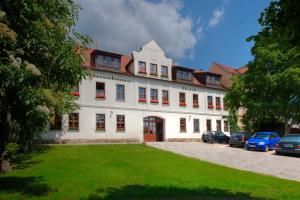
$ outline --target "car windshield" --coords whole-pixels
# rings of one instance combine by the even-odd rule
[[[253,138],[264,139],[269,139],[269,136],[271,135],[259,133],[255,133],[253,136]]]
[[[300,135],[288,135],[286,136],[280,140],[285,142],[288,141],[299,141],[300,143]]]
[[[232,136],[237,137],[241,137],[245,134],[242,132],[234,132],[229,134]]]

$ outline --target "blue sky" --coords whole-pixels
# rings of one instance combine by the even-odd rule
[[[143,45],[151,40],[155,40],[161,47],[165,51],[167,56],[172,58],[175,62],[183,66],[207,70],[214,61],[237,68],[245,65],[252,58],[250,52],[252,43],[246,42],[246,38],[256,33],[260,30],[260,26],[257,21],[261,13],[269,4],[271,0],[163,0],[77,0],[82,8],[76,28],[80,33],[87,34],[92,38],[94,42],[92,46],[100,49],[128,55],[133,51],[138,49]]]

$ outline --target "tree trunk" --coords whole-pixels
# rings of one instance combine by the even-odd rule
[[[285,131],[284,136],[288,134],[289,134],[290,131],[289,118],[287,117],[284,118],[285,124]]]

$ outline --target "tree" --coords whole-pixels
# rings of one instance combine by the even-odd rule
[[[43,133],[50,118],[54,113],[61,114],[71,111],[77,107],[69,93],[73,87],[78,85],[81,80],[86,77],[88,73],[82,66],[84,59],[83,55],[84,47],[91,41],[88,37],[76,33],[72,28],[77,20],[79,8],[77,4],[71,0],[43,0],[39,1],[23,0],[2,0],[0,4],[0,118],[0,155],[4,152],[7,144],[12,142],[27,146],[32,142],[33,138]]]
[[[262,25],[262,30],[256,35],[249,37],[247,41],[255,41],[251,51],[254,57],[254,59],[248,63],[248,70],[244,75],[237,77],[234,81],[232,89],[228,93],[226,99],[229,107],[235,110],[240,107],[244,107],[247,111],[244,117],[243,121],[249,129],[255,130],[260,122],[282,121],[285,125],[285,134],[289,133],[291,126],[296,123],[300,123],[300,29],[300,1],[281,0],[271,2],[269,7],[265,9],[258,21]]]

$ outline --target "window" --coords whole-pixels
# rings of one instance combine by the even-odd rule
[[[105,114],[96,114],[96,130],[99,131],[104,131],[105,129]]]
[[[147,73],[146,70],[146,63],[141,61],[138,62],[139,71],[137,72],[145,74]]]
[[[186,80],[191,81],[192,79],[192,73],[191,72],[183,71],[177,71],[176,74],[177,79]]]
[[[213,108],[213,100],[212,96],[207,96],[208,106],[208,108]]]
[[[209,119],[207,119],[206,124],[207,129],[206,127],[207,131],[211,131],[211,120]]]
[[[164,77],[168,77],[168,67],[166,66],[161,66],[161,76]]]
[[[123,115],[117,115],[117,131],[125,131],[125,116]]]
[[[180,106],[186,106],[185,93],[179,93],[179,102],[180,100],[179,105]]]
[[[116,87],[116,97],[117,101],[124,101],[125,99],[125,92],[124,85],[119,85],[119,83]]]
[[[156,89],[151,89],[150,92],[151,99],[151,103],[158,103],[158,90]]]
[[[224,121],[224,132],[228,132],[229,130],[229,126],[228,121]]]
[[[70,113],[69,116],[69,130],[79,130],[79,113]]]
[[[224,110],[228,110],[227,104],[226,103],[223,97],[223,108]]]
[[[139,88],[139,102],[146,102],[146,88],[140,87]]]
[[[207,84],[218,85],[220,84],[220,78],[218,77],[211,76],[207,76],[206,80]]]
[[[152,64],[151,62],[150,67],[150,74],[153,75],[157,75],[157,65],[156,64]]]
[[[186,119],[184,118],[180,118],[180,132],[186,132]]]
[[[199,119],[195,119],[193,120],[194,124],[194,132],[197,133],[195,132],[200,132],[199,123]]]
[[[50,122],[50,130],[62,130],[62,118],[59,114],[58,116],[56,113],[52,116],[51,115]]]
[[[168,91],[166,90],[162,90],[162,104],[169,104],[169,98]]]
[[[105,83],[96,82],[96,98],[105,98]]]
[[[120,69],[120,58],[110,56],[106,55],[98,55],[95,60],[96,67],[97,66],[102,66],[115,68]]]
[[[75,86],[77,87],[74,87],[70,93],[71,94],[75,96],[80,96],[79,87],[80,86]]]
[[[220,97],[216,97],[216,109],[221,109],[221,106]]]
[[[193,107],[199,107],[198,96],[198,94],[193,94]]]
[[[216,129],[217,131],[221,131],[221,120],[216,120]]]

